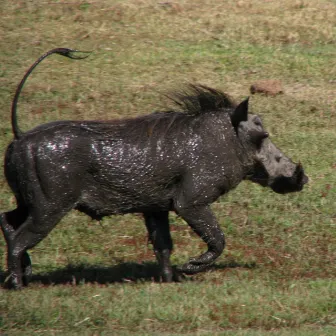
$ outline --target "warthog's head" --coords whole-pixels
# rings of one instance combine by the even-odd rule
[[[304,184],[308,183],[308,178],[305,174],[301,164],[296,164],[275,146],[269,138],[269,134],[263,127],[261,118],[258,115],[248,114],[248,100],[246,100],[239,105],[231,116],[232,123],[242,144],[247,151],[252,154],[254,165],[252,170],[246,179],[266,187],[268,186],[274,191],[282,194],[291,192],[302,191]]]

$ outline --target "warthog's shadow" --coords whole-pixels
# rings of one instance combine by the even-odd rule
[[[123,262],[117,265],[108,267],[82,264],[78,265],[69,265],[63,268],[53,271],[45,273],[35,274],[31,277],[30,283],[40,283],[46,285],[69,284],[78,285],[76,284],[90,283],[107,284],[111,283],[132,282],[147,282],[152,281],[156,282],[160,281],[159,268],[157,264],[153,262],[136,263],[132,262]],[[231,260],[226,262],[217,263],[211,266],[208,270],[222,270],[230,268],[247,268],[249,269],[257,267],[254,263],[239,263]],[[3,284],[7,275],[1,268],[0,271],[0,284]],[[195,277],[186,277],[182,276],[179,280],[188,281],[193,281]]]

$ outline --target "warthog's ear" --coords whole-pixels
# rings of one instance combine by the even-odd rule
[[[240,123],[240,122],[249,120],[248,119],[248,104],[249,98],[247,98],[237,106],[230,116],[232,124],[235,129],[237,129]]]

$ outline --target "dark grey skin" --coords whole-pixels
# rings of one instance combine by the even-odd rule
[[[1,227],[8,246],[8,286],[17,289],[27,284],[32,271],[30,259],[27,250],[32,248],[42,240],[71,209],[76,209],[96,219],[115,214],[143,213],[146,225],[161,271],[162,281],[171,282],[174,276],[170,260],[173,245],[169,228],[168,212],[175,211],[209,246],[206,252],[178,267],[179,273],[192,274],[205,270],[221,255],[225,245],[224,235],[210,207],[219,197],[235,187],[243,180],[249,180],[271,188],[278,193],[300,191],[308,180],[301,165],[293,163],[270,141],[259,117],[248,113],[248,99],[237,106],[223,93],[207,87],[191,85],[186,93],[179,93],[172,98],[177,105],[176,110],[155,113],[131,119],[107,121],[60,121],[41,125],[25,133],[20,132],[16,118],[16,104],[21,90],[26,79],[36,65],[49,55],[56,53],[76,59],[74,50],[59,48],[50,51],[44,55],[30,68],[17,89],[12,108],[12,120],[14,139],[9,145],[6,153],[4,166],[6,178],[17,200],[17,209],[1,214]]]

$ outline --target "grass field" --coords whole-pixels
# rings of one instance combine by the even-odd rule
[[[166,105],[162,94],[182,87],[187,82],[202,83],[225,91],[238,101],[249,95],[249,86],[259,79],[276,79],[282,82],[285,94],[274,97],[255,95],[250,99],[252,111],[260,114],[274,142],[289,156],[303,164],[310,179],[309,185],[300,193],[281,196],[246,182],[212,205],[227,238],[227,248],[211,271],[187,278],[183,283],[163,284],[156,282],[157,272],[155,260],[141,216],[114,216],[97,223],[73,210],[46,239],[31,251],[34,276],[29,288],[16,292],[0,289],[0,335],[245,335],[336,335],[336,43],[336,2],[332,0],[250,0],[232,1],[201,0],[164,1],[138,0],[114,1],[1,1],[0,44],[0,151],[1,158],[12,137],[10,118],[10,105],[17,85],[28,67],[44,52],[55,47],[65,47],[94,51],[85,61],[72,61],[55,55],[42,63],[28,80],[19,103],[19,123],[22,129],[27,130],[42,123],[62,119],[111,119],[148,113]],[[175,246],[172,261],[175,266],[202,252],[206,247],[181,219],[171,214],[172,232]],[[13,209],[16,204],[0,170],[0,212]],[[0,282],[4,282],[6,265],[6,245],[0,238]]]

